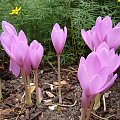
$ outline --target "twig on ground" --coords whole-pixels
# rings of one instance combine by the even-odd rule
[[[56,105],[62,107],[72,107],[76,105],[77,101],[75,101],[74,104],[69,105],[61,104],[47,104],[47,106],[51,106]]]
[[[101,120],[109,120],[109,118],[116,116],[114,114],[104,118],[98,115],[93,112],[91,112],[92,114],[93,115]]]

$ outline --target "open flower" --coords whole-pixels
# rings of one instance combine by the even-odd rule
[[[96,54],[97,54],[101,62],[101,65],[104,66],[109,66],[109,74],[111,74],[116,71],[120,64],[120,55],[119,57],[116,53],[115,55],[115,51],[112,47],[112,49],[109,49],[109,46],[105,43],[107,42],[104,42],[100,44],[96,50]]]
[[[106,16],[102,21],[102,18],[100,17],[97,18],[95,26],[93,26],[91,30],[86,31],[83,29],[82,28],[81,32],[83,39],[88,46],[92,51],[97,49],[97,48],[102,42],[106,42],[111,50],[113,47],[115,50],[119,47],[120,43],[120,33],[119,35],[120,31],[120,23],[118,23],[113,29],[112,26],[112,21],[110,17],[108,16]]]
[[[64,32],[63,29],[62,30],[57,22],[53,27],[53,29],[51,35],[52,42],[55,49],[58,55],[60,55],[62,51],[66,41],[67,33],[67,29],[68,28],[64,27]]]
[[[5,21],[2,21],[2,26],[3,32],[2,32],[0,37],[1,41],[1,43],[3,47],[6,52],[10,57],[10,65],[9,70],[13,72],[14,75],[15,73],[15,76],[18,76],[20,72],[20,66],[25,66],[23,67],[27,68],[26,63],[25,65],[27,51],[28,51],[27,39],[23,31],[20,31],[18,35],[17,34],[16,29],[9,23]]]
[[[97,52],[93,52],[88,55],[86,59],[83,57],[81,57],[78,70],[78,78],[83,91],[82,94],[82,105],[86,110],[89,104],[89,103],[96,94],[100,93],[106,90],[112,86],[114,82],[117,77],[117,74],[113,75],[113,72],[119,67],[118,56],[115,55],[113,50],[110,50],[110,51],[107,49],[108,47],[104,42],[101,46],[100,45],[96,51]],[[114,62],[116,61],[117,63]],[[108,60],[108,64],[107,62]]]
[[[11,15],[16,14],[17,15],[21,9],[21,7],[18,8],[17,6],[15,9],[13,9],[11,13],[8,13]]]

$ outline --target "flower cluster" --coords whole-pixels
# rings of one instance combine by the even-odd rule
[[[30,45],[28,45],[28,43],[27,38],[25,34],[22,30],[18,33],[17,32],[13,25],[5,21],[2,21],[2,26],[3,32],[2,32],[0,37],[1,43],[3,47],[6,52],[10,57],[10,64],[9,69],[16,77],[20,74],[20,70],[23,78],[24,82],[26,97],[26,102],[27,104],[31,104],[32,101],[31,98],[29,75],[31,72],[31,70],[33,70],[34,76],[34,82],[36,90],[36,100],[38,105],[41,101],[42,96],[40,91],[41,91],[39,87],[38,86],[38,68],[40,63],[43,56],[43,52],[44,50],[42,45],[35,40],[32,41]],[[59,89],[59,99],[60,103],[62,102],[61,95],[61,90],[60,71],[60,55],[64,46],[66,40],[67,34],[67,29],[68,28],[64,27],[64,31],[60,28],[59,24],[56,23],[53,27],[52,33],[51,34],[51,38],[56,51],[58,56],[58,71]]]
[[[43,46],[35,40],[33,40],[29,47],[28,44],[28,42],[25,34],[22,30],[18,33],[17,33],[15,28],[9,23],[5,21],[2,21],[2,26],[3,32],[2,32],[0,37],[1,43],[3,47],[6,52],[10,57],[10,64],[9,69],[16,77],[20,74],[20,70],[21,70],[22,76],[24,80],[26,94],[29,94],[29,90],[27,90],[27,86],[29,86],[26,79],[29,75],[32,69],[35,70],[37,70],[43,55],[43,50],[44,52]],[[26,101],[31,99],[26,98]],[[36,87],[38,88],[37,85]]]
[[[110,17],[108,16],[107,16],[102,20],[101,16],[97,18],[95,26],[90,30],[86,31],[82,29],[81,32],[83,39],[88,46],[92,51],[87,57],[86,59],[83,57],[80,58],[80,61],[78,71],[78,78],[83,91],[82,92],[82,106],[84,110],[84,112],[81,117],[81,119],[85,120],[85,110],[86,112],[92,102],[94,102],[94,99],[97,94],[104,92],[110,88],[114,83],[117,77],[117,74],[113,74],[119,66],[120,64],[120,55],[119,57],[116,53],[115,55],[115,50],[119,47],[120,43],[120,23],[118,23],[113,29],[112,26],[112,22]],[[89,116],[88,114],[87,116],[87,120],[88,120]]]
[[[110,17],[108,16],[106,16],[102,21],[102,18],[100,17],[97,18],[95,26],[93,26],[91,30],[85,31],[83,28],[81,31],[82,36],[85,42],[92,51],[95,49],[96,50],[99,45],[103,42],[106,42],[110,49],[114,48],[115,50],[119,47],[120,43],[120,33],[119,35],[120,29],[120,23],[118,23],[113,29],[112,26],[112,21]]]
[[[118,23],[113,29],[112,26],[112,22],[111,17],[107,16],[102,20],[101,16],[97,18],[95,26],[90,30],[86,31],[82,29],[81,32],[83,38],[85,42],[92,51],[87,57],[86,59],[83,57],[80,58],[80,61],[77,75],[82,89],[82,104],[83,112],[82,110],[81,120],[85,120],[84,119],[88,120],[90,116],[91,108],[91,104],[94,103],[94,100],[97,94],[102,93],[109,89],[114,83],[118,75],[113,73],[116,71],[120,64],[120,56],[115,53],[115,50],[119,47],[120,43],[120,23]],[[31,100],[29,76],[31,70],[33,70],[34,76],[34,82],[36,90],[36,100],[38,105],[41,101],[41,91],[39,87],[38,86],[38,68],[42,58],[44,50],[42,45],[35,40],[32,41],[30,45],[28,45],[28,42],[25,33],[21,30],[18,34],[15,28],[9,23],[5,21],[2,21],[2,26],[3,32],[2,32],[0,37],[1,43],[3,47],[6,52],[10,57],[10,66],[9,68],[16,77],[21,73],[24,81],[26,97],[26,103],[29,104],[33,101]],[[52,42],[57,54],[58,58],[58,73],[59,95],[59,103],[62,103],[61,91],[60,64],[60,56],[61,54],[66,41],[67,35],[67,30],[66,26],[62,30],[59,25],[59,24],[56,23],[53,27],[51,34],[51,38]]]

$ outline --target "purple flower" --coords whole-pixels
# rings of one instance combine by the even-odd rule
[[[98,46],[98,47],[96,51],[96,53],[98,56],[101,62],[101,65],[104,66],[109,66],[109,74],[111,74],[116,71],[120,64],[120,55],[119,57],[116,53],[115,55],[115,50],[113,49],[109,49],[108,45],[104,42],[102,43]]]
[[[14,75],[15,73],[15,76],[18,76],[20,72],[20,67],[22,67],[27,68],[26,63],[26,56],[28,53],[28,48],[27,39],[23,31],[20,31],[18,35],[17,34],[17,33],[14,27],[9,23],[5,21],[3,21],[2,24],[3,32],[2,32],[0,37],[1,41],[1,43],[3,47],[6,52],[10,57],[10,65],[9,70],[13,72]]]
[[[99,45],[103,42],[106,42],[111,50],[113,47],[115,50],[119,47],[120,43],[120,33],[119,35],[120,31],[120,23],[118,23],[113,29],[112,26],[112,21],[110,17],[108,16],[106,16],[102,21],[102,18],[100,17],[97,18],[95,26],[93,26],[91,30],[86,31],[83,29],[82,28],[81,32],[83,39],[88,46],[93,52],[94,48],[96,50]]]
[[[63,28],[62,30],[57,22],[53,27],[51,35],[52,42],[55,49],[57,53],[57,55],[60,55],[62,51],[66,41],[67,35],[67,29],[65,25],[64,30],[63,32]]]
[[[44,50],[42,45],[35,40],[34,39],[30,45],[29,51],[29,55],[32,67],[34,70],[38,69],[38,67],[41,61],[43,54]]]
[[[104,91],[108,89],[112,86],[114,82],[117,77],[117,74],[113,75],[113,73],[119,66],[119,60],[120,62],[118,55],[115,55],[114,49],[110,50],[109,49],[106,43],[102,43],[97,49],[96,52],[93,52],[88,55],[86,59],[83,57],[81,57],[78,70],[78,78],[83,91],[82,94],[82,105],[86,110],[89,104],[89,103],[95,95]]]

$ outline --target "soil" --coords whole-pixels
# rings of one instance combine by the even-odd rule
[[[62,67],[61,70],[61,80],[63,81],[62,90],[62,95],[63,105],[57,105],[58,103],[58,91],[57,84],[53,82],[57,82],[57,75],[54,69],[49,67],[49,68],[46,67],[40,70],[39,71],[39,85],[41,88],[43,94],[43,98],[41,104],[38,106],[36,106],[35,93],[34,91],[32,94],[32,101],[33,101],[32,105],[26,105],[24,101],[24,87],[23,82],[20,76],[18,78],[14,78],[8,71],[6,73],[4,70],[3,74],[1,71],[2,76],[0,76],[2,79],[2,90],[3,98],[0,102],[0,120],[78,120],[80,119],[81,99],[81,93],[82,91],[80,87],[79,82],[77,78],[77,67],[78,66],[74,65],[71,67]],[[104,106],[103,101],[101,96],[101,104],[99,108],[95,111],[92,112],[91,116],[91,120],[120,120],[120,79],[117,79],[114,85],[107,91],[107,95],[105,96],[106,110],[104,110]],[[53,110],[49,108],[52,106]]]

